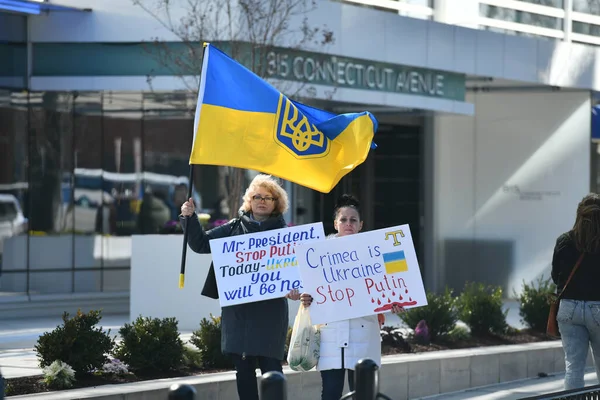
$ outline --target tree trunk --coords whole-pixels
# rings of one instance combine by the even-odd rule
[[[227,199],[229,210],[229,217],[233,218],[237,217],[240,207],[242,203],[242,197],[244,193],[245,185],[245,170],[243,169],[228,167],[228,175],[227,184],[228,194]]]

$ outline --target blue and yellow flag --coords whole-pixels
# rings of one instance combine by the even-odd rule
[[[383,257],[385,269],[387,274],[391,274],[399,272],[404,272],[408,271],[408,265],[405,256],[404,251],[395,251],[397,252],[383,253]]]
[[[265,81],[215,47],[207,43],[204,54],[200,87],[194,127],[194,140],[189,164],[203,164],[229,166],[255,170],[282,178],[324,193],[329,193],[341,178],[363,162],[367,157],[378,122],[370,112],[337,115],[290,100]]]

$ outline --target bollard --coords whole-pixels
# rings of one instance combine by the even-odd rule
[[[186,384],[173,384],[169,390],[168,400],[195,400],[196,396],[196,390],[193,386]]]
[[[350,392],[343,396],[342,396],[340,400],[374,400],[378,399],[391,400],[388,396],[379,392],[379,367],[372,359],[360,359],[355,366],[354,377],[354,391]]]
[[[379,367],[372,359],[362,359],[356,363],[354,377],[355,381],[355,400],[376,400],[379,392]]]
[[[261,400],[287,400],[287,396],[286,379],[282,372],[275,371],[271,371],[263,375],[260,386],[261,396]]]

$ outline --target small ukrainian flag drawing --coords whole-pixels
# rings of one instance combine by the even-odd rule
[[[404,272],[408,271],[408,265],[405,256],[404,251],[398,251],[390,253],[384,253],[383,258],[386,271],[387,274],[393,274],[399,272]]]

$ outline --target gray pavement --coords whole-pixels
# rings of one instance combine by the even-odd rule
[[[428,400],[503,400],[515,400],[533,396],[562,391],[564,390],[563,382],[564,374],[557,374],[542,378],[533,378],[476,388],[458,392],[441,394],[422,398]],[[596,372],[592,369],[588,369],[585,378],[585,386],[597,385]]]
[[[44,333],[53,330],[56,326],[61,324],[63,320],[59,317],[55,318],[13,320],[1,321],[0,326],[0,370],[5,378],[9,378],[39,375],[43,373],[38,365],[38,361],[33,349],[39,337]],[[104,329],[111,329],[111,335],[117,336],[118,342],[118,331],[125,323],[130,321],[129,315],[113,315],[109,316],[104,316],[101,321]],[[191,337],[191,332],[182,331],[181,334],[182,340],[187,342]]]

